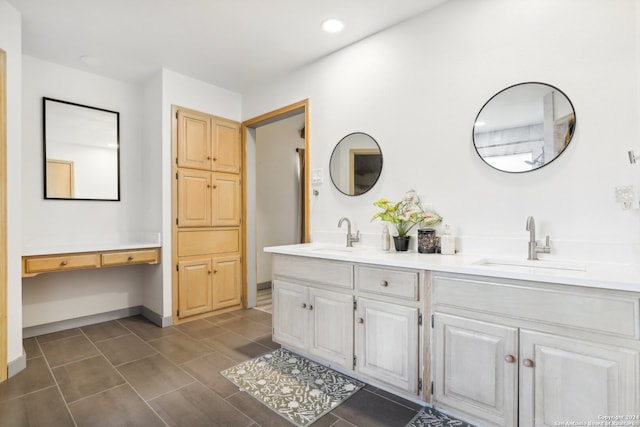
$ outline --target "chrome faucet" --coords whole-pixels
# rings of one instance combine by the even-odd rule
[[[339,220],[338,227],[341,227],[343,222],[346,220],[348,229],[347,230],[347,247],[353,247],[353,242],[359,242],[359,230],[357,231],[355,237],[351,232],[351,223],[349,219],[345,217],[343,217]]]
[[[530,232],[530,235],[528,245],[528,260],[538,260],[537,253],[550,253],[551,249],[550,246],[550,239],[548,234],[546,237],[546,244],[543,246],[539,245],[536,240],[535,233],[535,221],[533,217],[529,216],[526,223],[526,230]]]

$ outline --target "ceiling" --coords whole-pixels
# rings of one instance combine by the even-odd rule
[[[312,62],[353,43],[431,9],[448,0],[163,0],[8,0],[22,15],[23,54],[124,81],[140,83],[162,67],[239,93]],[[326,34],[320,27],[326,18],[339,18],[345,23],[345,29],[340,34]],[[86,55],[90,56],[91,65],[79,59]]]

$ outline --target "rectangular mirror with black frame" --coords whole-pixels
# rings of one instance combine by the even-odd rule
[[[120,201],[119,148],[119,113],[107,110],[44,97],[43,102],[44,177],[44,199]]]

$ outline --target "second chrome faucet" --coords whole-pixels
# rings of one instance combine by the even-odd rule
[[[341,227],[343,222],[346,221],[347,223],[347,247],[353,247],[353,242],[359,242],[359,230],[357,231],[355,237],[353,234],[352,236],[351,227],[351,223],[349,219],[345,217],[343,217],[339,220],[338,225],[338,227]]]
[[[548,234],[546,237],[546,241],[544,246],[538,244],[536,240],[535,231],[535,221],[533,217],[529,216],[526,223],[526,229],[530,234],[528,245],[528,260],[538,260],[537,253],[550,253],[551,250],[550,245],[550,239]]]

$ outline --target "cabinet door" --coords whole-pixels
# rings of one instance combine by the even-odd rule
[[[237,175],[214,173],[212,183],[212,226],[232,226],[240,224],[241,212],[241,194],[240,177]]]
[[[455,316],[436,313],[434,317],[434,347],[433,351],[434,375],[434,401],[455,410],[467,412],[475,419],[483,419],[495,425],[506,426],[517,426],[517,366],[518,348],[517,329]]]
[[[212,119],[213,143],[213,155],[212,170],[215,171],[239,174],[241,170],[241,154],[240,131],[239,124]]]
[[[357,300],[356,329],[356,370],[371,377],[414,395],[418,393],[418,365],[419,327],[418,323],[419,309],[361,298]]]
[[[309,339],[308,308],[309,303],[307,287],[279,280],[273,280],[273,334],[274,340],[282,344],[306,350],[308,346]]]
[[[177,166],[182,167],[207,170],[211,170],[212,160],[211,133],[210,120],[207,115],[179,110],[178,115],[177,130],[178,134],[177,139]]]
[[[183,318],[212,311],[212,263],[210,257],[204,258],[191,258],[187,260],[178,262],[178,297],[179,317]]]
[[[309,352],[318,356],[352,370],[353,364],[353,296],[349,295],[312,288],[309,288],[309,310],[311,331],[310,335],[311,339]]]
[[[178,227],[187,227],[210,226],[212,217],[211,204],[211,173],[197,170],[180,169],[178,172]]]
[[[603,420],[597,417],[635,414],[640,411],[638,404],[639,396],[638,369],[639,363],[638,352],[617,347],[596,344],[564,337],[522,330],[520,337],[521,342],[520,391],[520,426],[553,426],[562,421],[592,422],[596,423]]]
[[[242,276],[240,256],[231,256],[233,257],[217,258],[213,260],[213,310],[240,305],[241,301],[242,290],[241,286],[242,282]]]

